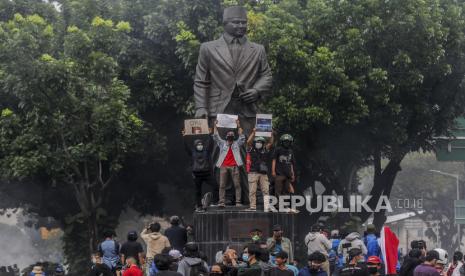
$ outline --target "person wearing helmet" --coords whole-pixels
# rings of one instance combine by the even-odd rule
[[[222,139],[218,133],[217,126],[217,122],[215,122],[215,128],[213,136],[214,141],[217,143],[219,150],[219,154],[216,166],[220,169],[219,178],[219,202],[218,206],[221,208],[225,208],[225,199],[227,182],[230,176],[232,178],[235,190],[235,198],[236,206],[242,206],[241,201],[241,193],[242,191],[240,177],[240,169],[244,164],[241,154],[241,148],[245,143],[245,138],[239,120],[236,120],[239,138],[235,141],[235,135],[234,131],[228,131],[226,135],[226,140]]]
[[[120,251],[121,263],[125,264],[127,259],[131,257],[135,259],[138,263],[138,265],[144,264],[143,263],[143,255],[144,251],[142,245],[137,241],[138,237],[138,235],[136,231],[129,231],[127,235],[127,240],[126,242],[122,244]]]
[[[435,267],[437,262],[440,259],[438,251],[434,250],[429,250],[426,254],[424,262],[416,267],[413,274],[415,276],[440,276],[440,274]]]
[[[192,175],[195,186],[195,207],[196,211],[203,211],[202,202],[203,193],[202,192],[202,186],[205,184],[209,185],[213,191],[214,197],[216,197],[217,193],[217,187],[215,179],[213,175],[213,168],[211,159],[212,153],[213,144],[211,136],[209,134],[208,139],[196,139],[192,142],[188,142],[184,131],[182,131],[184,139],[184,143],[185,149],[187,153],[191,158]],[[217,200],[217,197],[212,200]]]
[[[441,276],[446,276],[446,270],[445,268],[448,262],[448,256],[447,251],[441,248],[437,248],[433,250],[439,253],[439,257],[435,265],[436,270],[438,271]]]
[[[295,181],[294,159],[294,155],[292,149],[293,137],[288,134],[283,134],[280,139],[280,146],[276,148],[273,158],[272,165],[272,176],[274,177],[275,189],[275,195],[279,197],[280,195],[289,194],[293,189],[291,184]]]
[[[381,263],[381,259],[377,256],[369,256],[367,260],[367,269],[370,276],[377,276],[381,275],[380,271],[382,267]]]
[[[249,190],[249,196],[250,208],[246,209],[248,211],[256,211],[256,198],[257,186],[259,186],[263,196],[269,195],[268,165],[271,158],[270,154],[273,144],[273,135],[267,143],[266,139],[263,137],[255,137],[256,129],[254,128],[247,141],[247,166]]]

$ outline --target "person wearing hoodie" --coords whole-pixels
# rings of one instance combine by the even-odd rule
[[[376,229],[374,225],[372,224],[368,224],[370,225],[367,225],[366,235],[364,238],[364,243],[367,249],[366,259],[371,256],[375,256],[380,257],[381,253],[381,251],[380,247],[378,243],[378,239],[375,233],[376,233]]]
[[[185,245],[184,252],[184,258],[179,262],[177,271],[184,276],[191,276],[191,269],[193,274],[200,275],[202,274],[204,275],[208,274],[208,266],[200,257],[198,245],[194,242],[190,242]]]
[[[157,222],[151,224],[142,231],[140,235],[142,239],[143,239],[147,246],[146,260],[147,270],[147,275],[153,260],[154,256],[158,254],[162,253],[163,249],[170,247],[170,243],[167,237],[160,233],[161,225]]]
[[[344,260],[346,260],[349,255],[350,254],[348,254],[351,249],[356,248],[360,249],[362,253],[362,255],[366,256],[367,254],[367,249],[365,245],[361,239],[360,238],[360,234],[357,232],[353,232],[349,234],[340,242],[338,249],[338,254],[342,255]]]
[[[330,273],[330,269],[328,260],[329,252],[332,248],[332,244],[325,235],[321,233],[322,228],[318,225],[313,225],[310,231],[305,238],[305,243],[307,247],[308,251],[308,256],[315,252],[320,252],[325,256],[325,260],[322,265],[322,269],[329,275]]]
[[[322,264],[327,261],[326,257],[323,253],[316,251],[308,255],[308,265],[301,269],[299,272],[298,276],[328,276],[329,274],[323,269]]]
[[[215,179],[213,175],[213,169],[211,157],[212,156],[213,144],[211,136],[207,139],[195,139],[193,143],[193,147],[189,146],[192,145],[187,141],[186,136],[184,130],[182,133],[184,137],[184,144],[187,154],[191,157],[192,175],[195,186],[195,204],[196,211],[203,211],[202,200],[203,195],[202,190],[202,185],[207,184],[213,188],[215,200],[218,193]]]

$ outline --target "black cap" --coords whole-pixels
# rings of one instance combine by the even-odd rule
[[[282,229],[280,225],[278,224],[277,224],[273,226],[272,231],[282,231]]]

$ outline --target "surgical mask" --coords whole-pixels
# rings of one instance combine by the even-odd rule
[[[258,149],[258,150],[263,148],[263,143],[259,142],[255,143],[255,148]]]
[[[202,144],[198,144],[197,146],[196,144],[196,150],[198,151],[202,151],[204,147],[203,146]]]
[[[242,259],[244,262],[248,262],[249,258],[249,254],[247,253],[243,253],[242,255]]]
[[[261,238],[257,235],[253,235],[255,236],[252,236],[252,240],[255,241],[259,241],[260,239]]]
[[[97,259],[96,258],[92,258],[92,264],[97,264]]]
[[[368,272],[371,274],[376,274],[378,272],[378,268],[375,266],[373,267],[368,267]]]

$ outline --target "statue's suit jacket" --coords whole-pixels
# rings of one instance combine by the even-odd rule
[[[223,113],[230,100],[236,86],[243,87],[244,91],[248,89],[256,89],[260,96],[259,100],[267,93],[271,90],[272,80],[271,71],[267,61],[265,50],[263,46],[246,40],[243,46],[240,57],[236,66],[235,66],[227,44],[222,35],[219,39],[201,44],[194,83],[194,91],[195,105],[196,109],[202,108],[206,108],[210,117],[214,117],[219,113]],[[257,104],[244,104],[240,115],[247,117],[255,117],[257,110]]]

